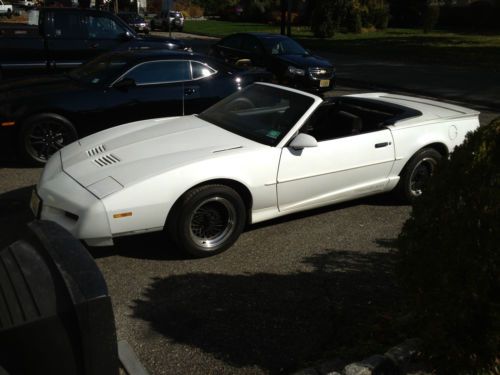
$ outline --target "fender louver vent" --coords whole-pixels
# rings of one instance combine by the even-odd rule
[[[97,146],[92,148],[86,151],[87,155],[90,157],[94,156],[105,151],[106,149],[104,145],[99,145]]]
[[[104,167],[110,165],[120,162],[120,159],[114,155],[112,154],[107,154],[93,160],[94,163],[100,167]]]

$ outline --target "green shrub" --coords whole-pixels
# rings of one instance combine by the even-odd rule
[[[329,38],[333,36],[337,26],[335,22],[333,12],[333,8],[328,0],[319,0],[315,8],[312,13],[311,26],[311,30],[315,37],[324,38]]]
[[[483,370],[492,371],[496,359],[500,358],[500,118],[468,136],[465,143],[455,150],[449,161],[445,161],[426,191],[415,203],[411,216],[404,226],[398,240],[398,275],[407,292],[409,306],[415,317],[414,332],[424,338],[427,352],[434,361],[440,373],[479,373]]]
[[[426,33],[432,31],[435,27],[438,22],[439,18],[440,11],[440,7],[436,5],[430,5],[425,8],[424,14],[423,27],[423,31]]]
[[[361,33],[363,24],[362,23],[361,11],[359,8],[353,7],[348,10],[344,23],[346,28],[348,32],[355,33]]]

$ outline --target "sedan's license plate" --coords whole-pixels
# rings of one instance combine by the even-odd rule
[[[36,189],[33,189],[30,201],[30,207],[35,217],[35,218],[39,218],[40,211],[41,205],[41,200],[38,196],[36,192]]]
[[[329,87],[330,83],[330,80],[320,80],[320,87]]]

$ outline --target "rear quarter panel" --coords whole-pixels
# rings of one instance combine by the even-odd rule
[[[446,119],[408,126],[401,125],[397,125],[389,127],[392,133],[395,147],[395,163],[391,174],[394,176],[398,175],[412,156],[421,149],[434,144],[439,144],[444,145],[450,154],[453,149],[464,141],[467,133],[473,131],[479,127],[479,120],[476,114],[471,116],[463,117],[452,119]]]

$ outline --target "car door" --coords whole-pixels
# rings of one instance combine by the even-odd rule
[[[285,211],[298,210],[332,203],[382,191],[388,182],[388,177],[394,163],[394,146],[390,130],[386,129],[371,132],[357,134],[349,133],[332,139],[327,136],[323,137],[319,134],[317,147],[312,147],[296,150],[289,146],[283,148],[279,168],[277,180],[278,199],[279,211]]]
[[[45,24],[47,52],[49,63],[52,68],[63,69],[67,69],[74,68],[90,58],[87,49],[88,30],[87,29],[87,13],[80,11],[65,10],[63,11],[47,11],[46,16]]]
[[[228,85],[224,72],[216,70],[215,66],[213,67],[202,61],[190,61],[191,67],[191,79],[184,84],[184,114],[195,114],[201,112],[221,99],[236,90],[236,83],[233,90],[228,90]]]
[[[118,84],[115,90],[128,97],[127,104],[117,111],[121,111],[121,115],[126,114],[131,120],[183,115],[184,111],[184,84],[191,79],[189,61],[183,60],[158,60],[140,63],[126,73],[119,81],[129,79],[134,81],[136,85],[126,88],[120,88]]]

